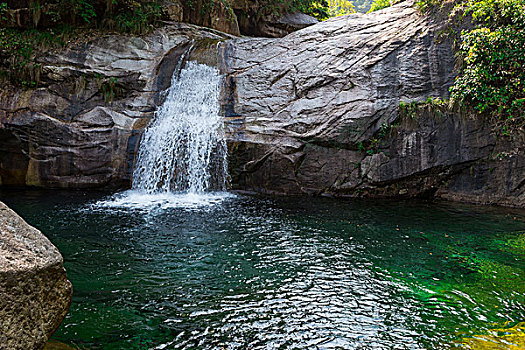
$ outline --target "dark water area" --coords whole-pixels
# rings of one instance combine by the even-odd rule
[[[69,314],[52,339],[82,349],[445,349],[458,347],[480,349],[492,344],[525,345],[525,212],[511,209],[428,202],[359,201],[301,197],[287,198],[254,197],[238,195],[199,205],[105,206],[98,202],[109,198],[105,193],[50,191],[2,191],[0,198],[28,222],[42,231],[62,252],[67,273],[74,287],[73,301]]]

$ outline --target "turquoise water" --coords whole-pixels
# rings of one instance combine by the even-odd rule
[[[170,207],[162,203],[147,207],[103,206],[99,201],[109,197],[103,193],[32,191],[3,191],[0,197],[30,223],[43,231],[62,252],[69,278],[74,286],[73,303],[67,318],[52,339],[83,349],[440,349],[460,346],[479,348],[479,342],[509,342],[508,334],[514,334],[513,342],[523,340],[523,329],[520,323],[525,321],[525,212],[509,209],[426,202],[357,201],[316,198],[273,198],[240,196],[219,197],[209,203],[176,203]]]

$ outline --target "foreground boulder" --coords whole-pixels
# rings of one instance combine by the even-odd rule
[[[41,349],[63,320],[71,303],[72,291],[71,283],[67,279],[62,257],[58,250],[40,231],[29,225],[21,218],[4,204],[0,202],[0,348],[16,350]]]
[[[513,140],[498,139],[481,116],[462,115],[453,109],[430,111],[402,117],[399,106],[403,103],[422,103],[430,98],[447,99],[454,80],[455,60],[451,42],[443,34],[444,24],[421,14],[410,0],[367,15],[355,14],[331,19],[291,34],[282,39],[235,39],[226,43],[221,54],[221,66],[227,76],[224,103],[230,154],[230,171],[234,188],[246,191],[287,194],[308,194],[359,197],[396,197],[437,196],[449,199],[520,206],[525,206],[525,160],[522,135],[515,135]],[[496,154],[504,155],[497,160],[493,159]]]

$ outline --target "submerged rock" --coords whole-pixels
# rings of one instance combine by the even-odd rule
[[[29,225],[21,218],[4,204],[0,202],[0,348],[14,350],[41,349],[63,320],[71,303],[72,289],[71,283],[67,279],[62,257],[58,250],[40,231]]]

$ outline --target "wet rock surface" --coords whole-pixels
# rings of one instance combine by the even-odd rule
[[[13,211],[0,201],[0,349],[41,349],[63,320],[71,303],[72,289],[71,283],[67,279],[62,257],[58,250],[40,231],[29,225]]]

